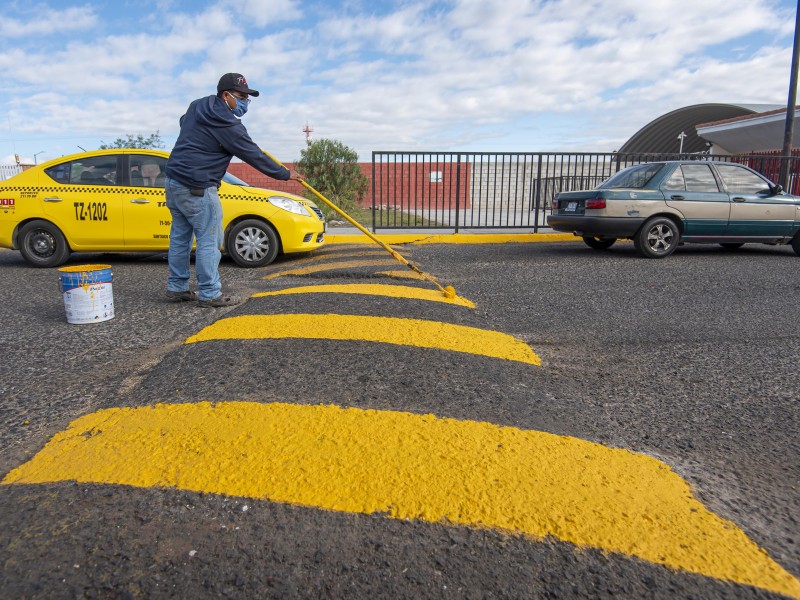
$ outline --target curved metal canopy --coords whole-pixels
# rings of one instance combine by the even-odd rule
[[[659,117],[642,128],[619,149],[619,153],[678,153],[682,147],[679,135],[683,132],[685,136],[682,149],[684,153],[694,153],[708,150],[708,144],[706,140],[698,136],[695,125],[713,122],[756,113],[757,109],[744,105],[711,103],[693,105],[675,110]]]

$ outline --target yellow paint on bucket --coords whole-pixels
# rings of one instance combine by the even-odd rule
[[[267,280],[283,276],[292,275],[297,276],[308,275],[320,272],[338,269],[355,268],[378,266],[383,266],[396,264],[395,260],[387,259],[369,259],[367,260],[332,261],[324,264],[285,270],[264,276],[262,279]]]
[[[409,299],[417,299],[429,301],[442,302],[471,308],[475,308],[475,304],[463,297],[446,298],[439,290],[433,290],[401,285],[375,284],[332,284],[324,285],[299,286],[276,291],[253,293],[252,298],[284,295],[318,293],[332,293],[385,296]]]
[[[568,437],[484,423],[397,412],[321,406],[235,402],[202,403],[107,409],[82,417],[56,436],[30,461],[9,473],[2,484],[31,484],[60,481],[163,487],[254,498],[354,513],[383,514],[393,518],[493,528],[539,538],[551,536],[570,543],[628,555],[672,568],[800,597],[800,583],[757,546],[736,525],[713,514],[694,497],[687,483],[665,464],[648,456]]]
[[[388,317],[329,314],[276,314],[272,315],[245,315],[220,319],[186,340],[186,344],[226,339],[275,339],[280,338],[357,340],[446,350],[486,356],[540,366],[541,360],[526,343],[505,333],[434,321]]]
[[[111,265],[103,264],[90,264],[58,268],[60,275],[60,286],[63,296],[67,321],[72,324],[82,324],[103,322],[114,318],[113,290]]]

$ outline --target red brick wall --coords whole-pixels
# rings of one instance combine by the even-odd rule
[[[405,209],[420,209],[424,207],[446,210],[455,209],[456,185],[456,166],[452,164],[411,163],[389,164],[376,164],[376,192],[379,204]],[[305,188],[297,182],[275,180],[261,173],[245,163],[230,163],[228,171],[253,186],[304,196]],[[371,206],[373,189],[372,178],[372,163],[359,163],[360,170],[369,180],[366,196],[361,203],[362,206]],[[464,164],[461,170],[460,192],[462,199],[469,199],[470,165]],[[441,173],[441,182],[431,182],[431,172]],[[294,168],[293,163],[283,163],[288,168]]]

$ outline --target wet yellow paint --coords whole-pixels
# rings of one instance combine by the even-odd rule
[[[358,246],[350,250],[340,251],[332,251],[322,252],[313,255],[293,258],[292,264],[299,264],[304,265],[323,262],[325,261],[347,259],[352,260],[355,258],[362,259],[368,257],[374,257],[379,256],[386,257],[390,255],[384,250],[368,250],[363,248],[363,246]]]
[[[95,271],[100,270],[110,269],[113,267],[111,265],[103,264],[89,264],[85,265],[78,265],[74,266],[62,267],[58,269],[59,272],[72,273],[78,273]]]
[[[340,269],[383,266],[397,264],[396,260],[389,258],[387,259],[349,260],[345,261],[335,261],[327,262],[323,264],[284,270],[264,276],[262,279],[267,280],[283,276],[302,276],[330,270]]]
[[[252,298],[285,295],[315,293],[329,293],[352,294],[383,296],[441,302],[472,308],[476,305],[464,297],[446,298],[441,291],[400,285],[378,284],[331,284],[329,285],[321,285],[301,286],[275,291],[254,293]]]
[[[471,234],[439,234],[414,233],[410,234],[382,234],[377,237],[386,244],[473,244],[526,243],[580,241],[580,237],[564,233],[492,234],[485,233]],[[369,244],[374,243],[364,234],[328,234],[325,239],[327,244]]]
[[[434,321],[389,317],[330,314],[276,314],[272,315],[245,315],[220,319],[186,340],[186,344],[225,339],[271,339],[280,338],[356,340],[439,349],[486,356],[535,365],[541,365],[540,359],[526,343],[505,333]]]
[[[493,528],[538,537],[551,536],[575,544],[620,553],[677,569],[800,597],[800,582],[778,565],[734,524],[711,513],[693,495],[687,484],[665,464],[648,456],[572,438],[485,423],[398,412],[242,402],[200,403],[103,410],[78,419],[56,436],[32,460],[9,473],[2,484],[30,484],[69,480],[148,487],[172,487],[200,492],[249,497],[355,513],[379,513],[394,518]]]
[[[390,278],[397,279],[411,279],[423,281],[425,280],[425,277],[413,271],[409,270],[393,270],[391,271],[381,271],[376,274],[380,275],[384,275]]]

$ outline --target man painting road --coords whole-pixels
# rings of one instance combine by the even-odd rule
[[[174,302],[197,300],[200,307],[222,307],[238,304],[242,299],[237,295],[223,294],[218,268],[223,244],[222,211],[217,189],[234,155],[266,175],[279,180],[300,179],[300,175],[280,165],[268,156],[253,142],[241,120],[248,108],[252,97],[257,97],[259,92],[250,88],[245,77],[237,73],[227,73],[218,80],[217,94],[194,100],[180,120],[180,133],[166,166],[166,203],[172,215],[168,261],[167,299]],[[190,257],[193,236],[196,240],[195,266],[199,292],[189,290],[190,270]]]

